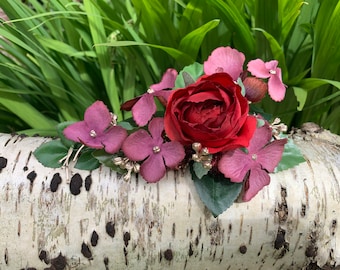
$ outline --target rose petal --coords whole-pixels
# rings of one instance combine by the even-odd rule
[[[170,68],[166,70],[166,71],[163,75],[161,80],[159,83],[151,85],[150,88],[151,89],[155,91],[157,91],[165,89],[172,89],[175,85],[175,81],[176,79],[178,74],[176,70],[171,68]]]
[[[285,96],[286,88],[286,87],[283,83],[281,77],[281,69],[279,68],[276,69],[276,74],[271,76],[268,81],[268,92],[270,96],[273,100],[278,102],[283,100]]]
[[[149,121],[152,117],[152,116],[156,111],[156,106],[155,104],[153,95],[146,93],[138,100],[132,108],[132,112],[133,118],[137,125],[141,126],[145,126]]]
[[[99,135],[109,126],[112,119],[111,115],[108,109],[105,104],[101,101],[96,101],[96,102],[86,109],[84,116],[84,120],[89,128],[93,130]]]
[[[179,165],[179,164],[185,157],[185,152],[183,146],[178,142],[174,142],[176,141],[172,142],[168,142],[163,144],[162,146],[161,153],[163,157],[165,163],[167,167],[172,168],[174,168]]]
[[[218,168],[221,173],[223,173],[226,178],[231,178],[229,179],[233,182],[242,182],[247,173],[252,166],[252,161],[250,156],[239,149],[237,149],[233,151],[229,151],[224,154],[223,155],[218,164]]]
[[[260,59],[257,59],[249,61],[247,67],[248,67],[248,71],[254,76],[260,78],[269,78],[270,76],[269,70],[267,68],[265,62]]]
[[[216,73],[223,72],[227,73],[236,81],[239,76],[243,70],[243,64],[245,60],[244,54],[230,47],[220,47],[215,49],[204,63],[204,74],[209,75]]]
[[[123,128],[119,126],[112,126],[102,137],[102,143],[105,147],[105,151],[112,154],[118,152],[123,142],[127,136],[127,131]]]
[[[257,153],[257,162],[265,169],[269,172],[273,172],[275,168],[279,163],[282,157],[283,149],[284,151],[284,146],[287,141],[287,139],[279,139],[281,140],[276,140],[272,142],[266,146]]]
[[[148,157],[143,163],[140,168],[140,173],[144,179],[148,182],[152,182],[153,183],[159,181],[165,175],[166,171],[166,170],[162,156],[159,152],[158,154],[153,154]]]
[[[262,188],[270,183],[270,177],[267,172],[261,169],[260,165],[259,165],[250,170],[249,178],[246,180],[245,187],[246,187],[242,200],[244,201],[248,201],[252,199]]]
[[[152,154],[153,141],[151,137],[147,131],[142,129],[141,129],[137,131],[128,136],[125,140],[122,146],[122,149],[125,155],[131,160],[135,161],[139,161],[143,160],[147,157]]]

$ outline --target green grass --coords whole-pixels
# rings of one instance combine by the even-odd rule
[[[0,81],[0,132],[24,132],[31,134],[55,135],[54,127],[58,122],[82,119],[84,110],[97,99],[103,100],[122,119],[131,115],[121,113],[119,109],[121,103],[145,92],[149,85],[159,81],[164,71],[170,67],[180,69],[196,61],[202,63],[217,46],[231,46],[243,52],[248,60],[259,58],[266,60],[277,59],[283,72],[284,83],[288,86],[286,99],[279,104],[267,98],[259,105],[266,111],[282,118],[288,125],[297,127],[309,120],[340,134],[340,93],[339,88],[340,72],[340,39],[337,31],[340,26],[340,2],[333,0],[324,1],[310,0],[242,0],[238,1],[222,0],[143,0],[85,0],[81,3],[68,0],[50,0],[41,5],[37,0],[30,0],[26,5],[17,0],[2,0],[0,6],[12,21],[0,23]]]

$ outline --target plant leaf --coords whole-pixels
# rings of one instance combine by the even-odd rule
[[[37,160],[46,167],[54,168],[58,168],[62,166],[62,162],[58,162],[68,154],[68,150],[69,148],[64,145],[61,141],[62,140],[54,140],[43,144],[36,149],[33,153]]]
[[[96,158],[91,154],[95,151],[91,150],[86,150],[80,155],[75,166],[75,168],[82,170],[86,170],[90,171],[96,169],[100,166],[100,163],[97,158]]]
[[[191,167],[191,172],[194,183],[197,191],[201,199],[205,205],[212,213],[216,217],[230,207],[239,195],[242,189],[242,183],[234,183],[230,182],[230,180],[225,178],[221,175],[217,177],[213,178],[211,174],[208,174],[199,179]]]
[[[200,179],[205,175],[207,175],[209,171],[209,169],[204,168],[201,162],[194,162],[193,165],[193,169],[195,173],[196,176]]]
[[[187,86],[186,82],[189,81],[185,78],[189,76],[186,75],[190,75],[190,76],[194,82],[195,81],[203,74],[203,65],[199,63],[196,62],[192,64],[188,66],[187,66],[180,71],[179,74],[176,79],[175,84],[175,88],[182,88]]]
[[[281,137],[289,139],[285,145],[281,160],[277,167],[275,168],[275,172],[277,172],[289,169],[294,167],[303,162],[305,162],[305,160],[298,147],[295,145],[293,140],[286,135],[281,135]]]

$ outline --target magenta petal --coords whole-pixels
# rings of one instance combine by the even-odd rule
[[[233,49],[230,47],[220,47],[215,49],[204,63],[204,74],[209,75],[219,72],[223,72],[227,73],[236,81],[242,72],[243,70],[243,64],[245,60],[244,54],[235,49]]]
[[[163,75],[161,80],[159,83],[151,85],[150,88],[151,89],[155,91],[157,91],[165,89],[172,89],[175,85],[175,81],[176,79],[178,74],[176,70],[171,68],[170,68],[166,70],[166,71]]]
[[[152,149],[153,145],[153,141],[148,132],[142,129],[141,129],[137,131],[128,136],[125,140],[122,146],[122,149],[125,155],[131,160],[135,161],[139,161],[143,160],[150,155],[153,154]]]
[[[152,116],[156,111],[156,106],[155,104],[153,95],[146,93],[138,100],[132,108],[133,119],[134,119],[137,125],[141,126],[145,126],[149,121],[152,117]]]
[[[254,76],[258,78],[269,78],[270,76],[269,70],[267,68],[265,62],[260,59],[250,60],[247,66],[248,67],[248,71]]]
[[[277,69],[278,61],[276,60],[270,60],[272,61],[265,62],[265,66],[267,70],[275,70]]]
[[[118,152],[123,142],[127,136],[127,131],[123,128],[119,126],[113,126],[103,135],[102,139],[102,143],[105,147],[105,151],[112,154]]]
[[[237,149],[233,151],[229,151],[224,154],[223,155],[218,164],[218,168],[221,173],[223,173],[226,178],[231,178],[229,179],[233,182],[242,182],[246,174],[252,166],[251,161],[252,163],[251,157],[247,154],[238,149]]]
[[[171,90],[160,90],[152,94],[155,96],[160,97],[161,97],[165,99],[167,101],[169,97],[173,91]]]
[[[164,119],[160,117],[156,117],[158,118],[153,118],[150,122],[148,126],[149,131],[155,143],[159,144],[163,143],[163,139],[161,137],[162,133],[164,129]]]
[[[184,147],[178,142],[174,141],[172,142],[168,142],[163,144],[162,146],[161,153],[163,157],[165,163],[167,167],[172,168],[174,168],[179,165],[179,163],[185,158],[185,154]]]
[[[66,138],[73,141],[81,143],[91,148],[99,149],[103,148],[103,146],[99,137],[95,137],[95,138],[90,136],[90,129],[85,122],[86,121],[79,121],[81,122],[76,122],[65,128],[63,132]]]
[[[166,170],[162,156],[159,152],[158,154],[153,154],[148,158],[144,161],[140,168],[140,173],[144,179],[148,182],[152,182],[153,183],[158,181],[163,177],[165,176]]]
[[[268,124],[265,124],[265,125],[258,128],[257,127],[252,138],[250,141],[248,148],[249,154],[257,154],[257,152],[265,146],[271,139],[272,135],[272,131]]]
[[[248,201],[252,199],[262,188],[270,183],[270,177],[268,173],[260,168],[260,166],[256,166],[255,168],[251,169],[248,180],[245,182],[246,189],[243,196],[242,200],[244,201]]]
[[[87,140],[90,136],[89,131],[90,133],[90,129],[87,126],[85,122],[86,121],[78,121],[80,122],[76,122],[66,127],[63,131],[64,136],[68,139],[77,142],[81,142],[80,139],[81,138],[82,138]]]
[[[278,68],[276,70],[277,73],[276,74],[271,76],[268,81],[268,92],[270,96],[273,100],[278,102],[283,100],[285,96],[286,88],[286,87],[283,83],[281,77],[281,70],[282,69]]]
[[[105,104],[101,101],[95,101],[91,106],[86,109],[84,116],[84,120],[88,126],[90,128],[95,131],[98,135],[104,131],[109,125],[111,121],[112,118],[110,113],[108,109]]]
[[[266,146],[257,153],[257,162],[265,169],[269,172],[273,172],[275,168],[279,163],[282,157],[283,149],[284,151],[284,146],[287,141],[287,139],[280,139],[282,140],[277,140],[272,142]]]

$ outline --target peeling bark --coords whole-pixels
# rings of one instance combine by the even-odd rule
[[[189,175],[170,172],[158,184],[148,184],[139,176],[126,183],[120,176],[106,168],[100,168],[94,171],[86,171],[44,168],[31,153],[49,138],[14,136],[0,133],[0,269],[7,269],[295,269],[335,269],[340,263],[340,234],[339,230],[340,196],[340,137],[319,129],[311,128],[306,125],[293,135],[296,142],[308,161],[292,169],[271,176],[271,184],[263,189],[253,200],[247,203],[236,203],[219,217],[215,219],[200,201]]]

